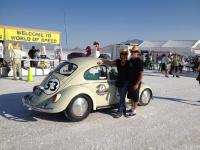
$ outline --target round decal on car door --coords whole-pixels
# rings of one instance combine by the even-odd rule
[[[48,80],[44,87],[44,92],[49,95],[50,94],[51,94],[55,93],[58,89],[60,85],[59,80],[54,78],[49,80]]]
[[[101,96],[105,94],[106,94],[107,90],[106,91],[106,86],[103,84],[99,84],[97,87],[96,93]]]

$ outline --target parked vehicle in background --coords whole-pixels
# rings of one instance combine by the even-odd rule
[[[99,58],[102,59],[107,60],[111,60],[111,56],[109,54],[103,53],[101,54],[100,54]]]
[[[74,58],[82,57],[86,57],[86,54],[81,52],[73,52],[69,54],[68,54],[67,58],[68,60]]]

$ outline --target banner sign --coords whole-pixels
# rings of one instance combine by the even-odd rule
[[[34,42],[38,43],[53,44],[60,44],[60,33],[58,32],[53,32],[40,30],[28,29],[22,28],[6,27],[6,40],[8,41],[25,42]]]
[[[4,28],[0,26],[0,40],[2,40],[3,42],[4,38]]]

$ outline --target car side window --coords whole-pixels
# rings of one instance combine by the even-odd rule
[[[116,80],[118,75],[117,68],[118,67],[112,67],[114,66],[110,67],[109,72],[109,79],[112,80]]]
[[[85,80],[106,80],[107,78],[107,70],[106,66],[102,66],[104,65],[100,66],[96,66],[89,69],[84,73],[84,76]]]

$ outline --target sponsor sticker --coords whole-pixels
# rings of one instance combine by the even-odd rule
[[[107,91],[106,88],[107,87],[103,84],[99,84],[97,87],[97,89],[96,93],[101,96],[101,95],[105,95]]]

